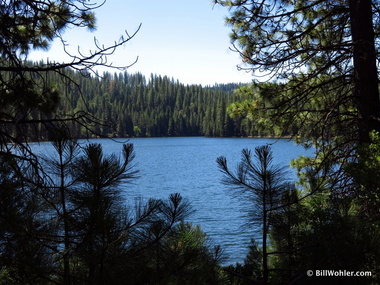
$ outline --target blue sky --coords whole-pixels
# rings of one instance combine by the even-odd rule
[[[208,0],[108,0],[103,6],[96,10],[97,28],[94,32],[78,28],[67,30],[63,36],[69,45],[68,49],[73,53],[77,53],[78,45],[83,53],[95,49],[94,36],[102,44],[107,45],[111,44],[127,31],[132,35],[141,22],[142,27],[135,37],[123,47],[109,57],[109,61],[117,65],[129,65],[139,56],[138,62],[126,71],[131,73],[140,72],[147,76],[151,74],[166,75],[186,84],[192,84],[213,85],[214,83],[249,82],[253,79],[252,74],[242,71],[238,71],[236,66],[242,63],[238,54],[229,50],[231,46],[229,37],[230,27],[224,26],[224,19],[228,12],[226,8],[215,6]],[[60,42],[55,42],[48,52],[35,52],[31,54],[31,60],[47,59],[60,61],[65,59]]]

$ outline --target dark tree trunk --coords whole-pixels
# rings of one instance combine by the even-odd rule
[[[359,142],[370,142],[369,133],[373,130],[380,131],[380,106],[378,86],[378,77],[376,63],[376,56],[372,15],[372,0],[349,0],[349,6],[350,12],[353,47],[354,77],[355,88],[354,95],[356,99],[359,116]]]
[[[67,204],[65,192],[66,191],[65,182],[65,169],[63,155],[64,150],[63,149],[63,141],[58,142],[59,146],[59,152],[58,150],[59,155],[60,175],[60,195],[62,211],[64,228],[64,244],[63,265],[64,269],[63,282],[64,285],[71,285],[70,259],[70,252],[69,254],[70,246],[70,242],[69,217],[66,206]]]
[[[267,188],[267,180],[266,171],[267,165],[265,165],[265,169],[263,173],[263,194],[262,199],[263,197],[263,230],[262,239],[263,249],[262,247],[263,253],[263,285],[267,285],[269,276],[268,264],[267,243],[269,223],[268,218],[268,208],[267,210],[268,203],[267,198],[268,192],[272,190]]]

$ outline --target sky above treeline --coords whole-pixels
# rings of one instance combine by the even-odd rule
[[[214,4],[209,0],[108,0],[95,11],[97,19],[97,29],[91,32],[83,28],[75,28],[66,30],[63,36],[68,45],[67,49],[73,54],[78,54],[78,46],[82,53],[88,54],[90,50],[95,50],[94,37],[102,45],[111,45],[127,32],[131,35],[141,26],[139,32],[124,46],[120,48],[107,60],[118,66],[128,66],[138,58],[137,62],[126,71],[130,73],[140,72],[148,77],[151,73],[171,77],[185,84],[193,84],[212,85],[216,83],[251,82],[253,78],[252,74],[245,71],[238,71],[237,65],[242,65],[240,57],[237,53],[230,50],[231,45],[229,35],[231,28],[225,25],[225,18],[229,12],[226,8]],[[47,59],[56,61],[69,60],[65,55],[60,41],[55,41],[48,51],[33,52],[30,57],[31,60]],[[116,70],[107,70],[114,73]]]

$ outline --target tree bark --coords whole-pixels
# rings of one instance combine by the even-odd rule
[[[349,4],[353,47],[354,79],[354,96],[356,100],[359,116],[358,120],[359,134],[359,143],[370,142],[369,133],[373,130],[380,131],[380,104],[378,86],[378,78],[376,62],[375,37],[373,28],[372,11],[372,0],[349,0]]]

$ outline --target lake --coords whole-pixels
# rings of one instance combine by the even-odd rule
[[[234,195],[234,191],[221,183],[222,175],[217,166],[216,159],[220,156],[225,156],[231,168],[234,169],[241,156],[241,150],[245,148],[253,149],[258,146],[271,143],[275,162],[288,166],[290,161],[300,155],[312,155],[312,151],[303,148],[286,139],[236,138],[175,137],[167,138],[132,138],[128,142],[134,144],[136,153],[135,161],[140,177],[132,184],[125,185],[125,195],[127,204],[134,205],[135,199],[142,197],[143,199],[156,198],[167,198],[172,193],[177,192],[190,201],[195,213],[186,221],[201,225],[202,230],[206,232],[212,243],[221,245],[224,250],[225,256],[224,264],[231,264],[243,261],[247,253],[251,238],[255,236],[255,231],[245,226],[247,221],[244,217],[244,202]],[[120,153],[124,140],[120,139],[116,142],[108,139],[89,140],[103,145],[105,153]],[[40,151],[47,152],[51,147],[47,142],[34,146]],[[290,175],[295,178],[294,170]]]

